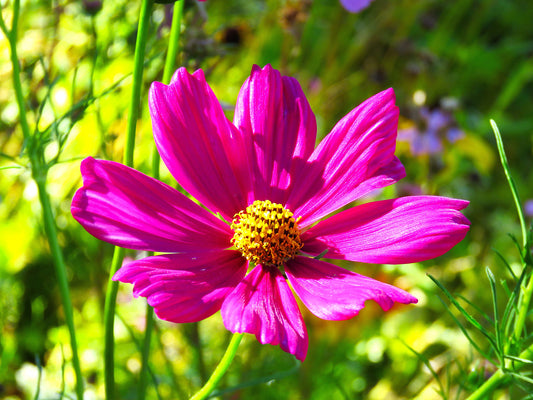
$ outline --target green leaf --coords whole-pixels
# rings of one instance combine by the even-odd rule
[[[493,309],[494,319],[494,326],[496,345],[495,351],[500,361],[500,365],[502,366],[504,365],[503,354],[504,350],[502,342],[501,329],[498,310],[497,297],[495,277],[489,267],[486,267],[486,273],[490,284],[492,296]]]
[[[441,289],[451,302],[456,308],[472,326],[478,330],[481,334],[487,338],[493,347],[493,348],[497,349],[497,345],[493,336],[472,316],[462,307],[443,285],[435,278],[428,273],[429,278]]]
[[[443,385],[441,381],[439,376],[433,368],[429,360],[426,356],[421,353],[418,352],[411,347],[404,341],[400,338],[401,343],[406,347],[412,352],[413,352],[418,359],[428,368],[433,377],[436,381],[440,387],[440,391],[436,391],[442,396],[443,399],[447,399],[446,393]]]

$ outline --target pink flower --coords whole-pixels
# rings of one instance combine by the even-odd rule
[[[221,310],[224,325],[231,331],[254,334],[260,342],[276,345],[303,361],[307,353],[308,337],[293,291],[313,314],[325,320],[343,320],[357,315],[367,300],[374,300],[386,311],[395,303],[415,303],[416,299],[405,291],[312,257],[326,253],[327,258],[372,263],[410,263],[429,259],[443,254],[464,238],[470,223],[459,211],[467,206],[468,201],[432,196],[414,196],[359,205],[333,215],[329,215],[371,191],[394,183],[405,176],[404,167],[394,155],[398,116],[393,89],[389,89],[370,98],[346,115],[315,150],[316,128],[315,118],[298,82],[267,65],[264,69],[254,66],[238,97],[233,123],[229,121],[201,71],[190,74],[183,68],[179,69],[168,86],[155,81],[150,89],[149,102],[155,140],[162,159],[181,186],[207,208],[200,206],[173,188],[119,163],[86,158],[80,166],[85,183],[72,200],[72,215],[94,237],[122,247],[165,253],[128,263],[117,272],[113,279],[134,284],[134,295],[146,297],[159,318],[178,323],[199,321]]]

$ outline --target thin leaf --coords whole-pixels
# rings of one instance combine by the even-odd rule
[[[518,302],[522,284],[526,276],[526,269],[524,268],[518,280],[515,285],[515,287],[507,303],[503,318],[506,322],[506,326],[505,331],[506,336],[510,336],[509,330],[511,327],[510,325],[512,321],[511,315],[515,315],[518,310]]]
[[[503,348],[500,327],[500,323],[498,310],[497,297],[495,277],[489,267],[486,267],[486,273],[490,284],[492,296],[493,309],[494,317],[494,327],[496,343],[496,352],[498,357],[500,361],[500,365],[504,365],[503,354]]]
[[[494,322],[492,318],[479,307],[476,305],[471,301],[462,295],[460,294],[454,294],[456,295],[454,296],[463,301],[478,312],[486,321],[492,325]]]
[[[461,306],[443,285],[435,278],[429,274],[427,274],[430,278],[444,293],[461,314],[471,323],[473,327],[474,327],[488,339],[492,346],[496,349],[497,345],[492,335],[473,317]]]
[[[510,170],[506,155],[503,144],[502,138],[498,127],[495,121],[491,119],[490,122],[492,128],[495,136],[498,150],[503,168],[509,185],[514,199],[520,223],[522,233],[523,243],[523,251],[528,251],[527,244],[527,234],[526,227],[523,210],[521,204],[517,190],[513,179]],[[522,254],[522,251],[519,253]]]
[[[504,264],[509,272],[515,281],[517,278],[510,265],[501,253],[496,249],[492,249],[501,260]]]
[[[438,392],[445,400],[447,398],[444,387],[441,381],[439,376],[433,368],[428,358],[424,355],[420,353],[415,350],[404,341],[400,338],[400,342],[412,352],[413,352],[418,359],[428,368],[430,372],[433,377],[437,382],[440,388],[440,393]]]
[[[440,296],[438,296],[439,299],[442,303],[446,310],[462,332],[467,339],[471,344],[484,358],[488,360],[495,365],[497,365],[497,364],[488,353],[484,352],[471,337],[466,329],[462,324],[452,312],[448,306]]]
[[[513,372],[508,372],[508,374],[518,379],[533,385],[533,379],[517,373]]]
[[[2,166],[4,167],[0,167],[0,170],[15,169],[21,169],[24,167],[18,166]]]
[[[523,260],[522,248],[518,240],[515,235],[509,233],[508,235],[512,240],[516,247],[521,258]]]
[[[504,357],[511,360],[517,361],[522,363],[529,364],[533,365],[533,360],[530,360],[517,357],[509,355],[505,355]]]

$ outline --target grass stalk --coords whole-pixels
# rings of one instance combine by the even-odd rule
[[[141,97],[143,74],[143,66],[149,22],[153,3],[153,0],[143,0],[141,6],[135,50],[133,74],[133,84],[127,124],[126,141],[123,160],[124,164],[133,168],[136,126],[138,118]],[[125,252],[122,248],[116,247],[114,252],[107,289],[104,313],[105,347],[104,362],[105,390],[107,400],[112,400],[116,398],[115,393],[114,364],[114,324],[115,306],[118,289],[118,282],[112,281],[112,277],[122,264]]]

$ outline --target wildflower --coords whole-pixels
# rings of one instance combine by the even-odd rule
[[[179,323],[199,321],[221,310],[223,322],[230,331],[254,334],[260,342],[277,345],[302,361],[306,356],[308,341],[305,325],[292,290],[313,314],[325,320],[343,320],[357,315],[367,300],[374,300],[386,311],[395,303],[413,303],[417,300],[405,291],[312,257],[325,254],[330,258],[372,263],[412,263],[442,255],[466,236],[469,222],[459,211],[468,205],[467,201],[441,197],[415,196],[362,204],[330,216],[334,212],[373,190],[393,184],[405,175],[403,166],[394,155],[398,116],[393,89],[388,89],[367,100],[344,117],[315,150],[316,120],[298,82],[293,78],[283,77],[269,65],[262,69],[254,66],[238,97],[233,123],[228,120],[200,69],[190,75],[183,67],[176,72],[170,84],[153,83],[148,95],[155,141],[162,159],[180,185],[210,212],[171,187],[119,163],[86,158],[80,167],[85,182],[73,198],[72,215],[88,232],[100,239],[126,248],[164,253],[132,262],[122,267],[112,279],[134,284],[134,295],[145,297],[161,319]]]
[[[445,138],[449,143],[453,143],[464,136],[464,132],[457,127],[451,114],[445,110],[436,109],[431,111],[423,106],[418,111],[416,118],[418,124],[398,131],[398,140],[408,142],[410,146],[410,153],[416,156],[423,155],[430,155],[440,153],[443,149],[443,142]]]
[[[374,0],[340,0],[341,3],[344,8],[349,11],[353,13],[356,13],[363,10],[365,8],[369,6],[369,4]]]
[[[529,217],[533,217],[533,199],[530,199],[525,202],[524,211],[525,209],[525,214]]]

